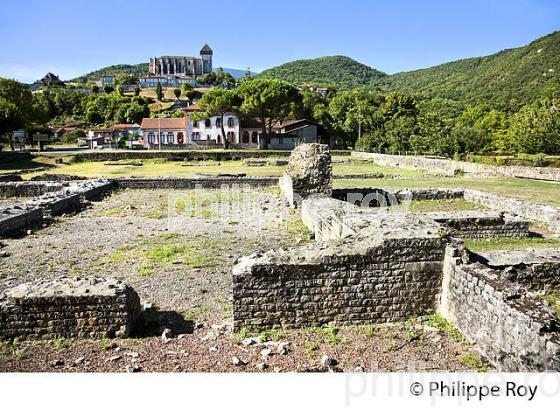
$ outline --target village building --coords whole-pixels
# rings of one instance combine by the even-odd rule
[[[171,74],[163,76],[164,75],[157,75],[151,74],[146,76],[140,77],[139,82],[140,88],[155,88],[160,83],[162,87],[168,87],[179,88],[182,84],[187,83],[192,85],[196,85],[196,81],[193,77],[184,75],[177,75]]]
[[[158,149],[156,148],[169,149],[179,147],[188,143],[187,132],[187,120],[186,116],[181,118],[144,118],[141,123],[142,143],[145,148],[150,149]]]
[[[279,123],[273,126],[268,149],[275,149],[290,150],[303,143],[310,143],[321,142],[320,131],[320,125],[314,122],[306,119],[298,119],[294,120],[287,120]],[[254,121],[252,124],[246,123],[242,125],[240,143],[257,145],[261,149],[265,148],[265,142],[262,136],[262,124],[258,121]]]

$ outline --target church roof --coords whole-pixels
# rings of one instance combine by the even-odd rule
[[[209,44],[204,44],[204,45],[200,51],[200,54],[212,54],[213,52],[213,50],[207,45]]]

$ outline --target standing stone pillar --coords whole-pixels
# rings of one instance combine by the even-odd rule
[[[332,196],[332,164],[331,157],[328,145],[315,143],[300,145],[293,150],[286,170],[280,180],[280,187],[284,196],[288,201],[291,206],[296,208],[301,205],[301,201],[310,195],[319,193]]]

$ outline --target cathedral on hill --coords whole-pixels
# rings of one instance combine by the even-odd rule
[[[154,57],[150,58],[149,66],[149,70],[152,75],[162,76],[167,75],[172,75],[196,78],[197,76],[206,75],[212,71],[212,61],[213,51],[206,43],[201,49],[198,57],[184,56],[168,56]]]

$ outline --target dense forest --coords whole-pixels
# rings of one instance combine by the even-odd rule
[[[370,84],[377,84],[386,74],[358,62],[348,57],[342,56],[328,56],[315,59],[299,60],[291,62],[263,71],[260,75],[267,78],[274,78],[283,80],[297,84],[310,84],[320,86],[331,87],[341,89],[349,89]]]

